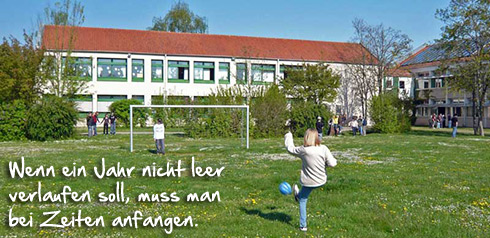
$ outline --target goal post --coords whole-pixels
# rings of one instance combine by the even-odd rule
[[[249,149],[249,106],[247,105],[130,105],[130,113],[129,117],[130,123],[130,152],[133,152],[133,108],[227,108],[231,109],[235,108],[240,109],[245,109],[246,111],[246,148]]]

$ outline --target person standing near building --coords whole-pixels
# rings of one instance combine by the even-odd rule
[[[103,125],[103,133],[104,135],[108,135],[109,133],[109,117],[107,113],[106,113],[102,121]]]
[[[88,137],[91,137],[93,133],[92,128],[92,113],[88,113],[87,117],[86,118],[86,124],[88,128]]]
[[[349,123],[349,124],[352,129],[353,136],[357,136],[356,135],[358,129],[358,125],[357,118],[354,116],[350,122]]]
[[[153,133],[154,131],[153,137],[156,145],[156,149],[157,149],[156,153],[159,154],[159,153],[163,155],[165,154],[164,136],[165,128],[161,118],[159,118],[153,128]]]
[[[92,126],[93,136],[96,136],[97,134],[97,123],[99,123],[98,117],[98,113],[97,111],[93,114],[92,119]]]
[[[456,113],[452,118],[451,120],[452,120],[453,131],[452,132],[452,137],[455,138],[457,133],[458,122],[458,118]]]
[[[318,116],[316,124],[316,128],[318,132],[318,135],[321,142],[322,139],[323,131],[324,123],[322,122],[322,118],[319,116]]]
[[[110,124],[110,133],[111,135],[115,135],[116,133],[116,121],[117,119],[115,115],[113,114],[115,113],[111,113],[110,118],[109,116]]]
[[[338,134],[338,129],[339,129],[338,127],[339,119],[338,115],[334,115],[333,120],[333,125],[335,133],[335,136],[339,135]]]
[[[358,120],[357,118],[358,125],[358,127],[359,135],[361,135],[362,137],[363,133],[362,121],[363,122],[362,116],[359,116]]]

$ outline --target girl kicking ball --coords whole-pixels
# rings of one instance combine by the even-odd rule
[[[299,201],[300,219],[300,231],[307,231],[307,227],[306,218],[307,220],[306,208],[307,200],[309,195],[313,189],[323,186],[327,180],[326,167],[336,167],[337,161],[333,156],[328,148],[324,145],[320,145],[320,142],[317,130],[313,129],[308,129],[305,133],[303,146],[297,147],[294,146],[293,137],[290,131],[285,136],[285,145],[288,152],[302,159],[302,167],[300,179],[300,182],[302,186],[300,192],[296,183],[293,188],[293,191],[296,201]]]

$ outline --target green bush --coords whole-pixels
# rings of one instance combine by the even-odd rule
[[[286,97],[279,89],[277,85],[273,85],[265,90],[260,97],[255,98],[252,102],[251,111],[252,117],[255,123],[254,132],[254,137],[270,137],[279,136],[283,135],[285,131],[284,128],[285,122],[287,118],[287,102]]]
[[[49,96],[42,99],[28,110],[28,116],[26,130],[26,134],[29,139],[42,141],[54,139],[61,139],[71,137],[74,133],[75,124],[78,118],[78,114],[74,104],[66,99]]]
[[[214,109],[191,109],[188,113],[187,119],[183,130],[191,137],[232,137],[240,135],[242,128],[242,123],[246,123],[243,119],[247,116],[241,112],[244,110],[234,109],[212,108]],[[214,92],[205,100],[197,100],[193,103],[198,104],[223,105],[243,105],[245,101],[243,92],[237,87],[232,87],[230,88],[220,88],[215,92]]]
[[[25,139],[25,134],[27,115],[27,108],[25,104],[22,100],[15,100],[10,103],[4,103],[0,104],[0,141],[18,140]]]
[[[109,110],[115,114],[118,119],[118,121],[122,123],[125,127],[130,127],[130,105],[142,105],[141,101],[134,99],[125,99],[114,102],[109,106]],[[148,108],[133,108],[133,123],[135,126],[139,124],[142,128],[146,125],[146,121],[148,117]]]
[[[374,131],[385,133],[402,133],[408,131],[410,131],[411,127],[410,111],[411,109],[403,100],[399,99],[395,93],[390,92],[375,96],[371,99],[370,110],[371,117],[374,123],[375,123],[373,127]]]
[[[163,120],[166,128],[180,128],[184,126],[185,120],[188,116],[190,110],[186,108],[152,108],[151,114],[151,118],[155,121],[160,118]],[[152,105],[189,105],[191,101],[186,98],[180,97],[167,97],[164,102],[163,96],[152,97]]]
[[[328,109],[326,105],[317,104],[307,101],[296,101],[292,103],[290,113],[290,117],[291,129],[294,134],[299,137],[304,136],[305,131],[309,128],[315,128],[318,115],[322,118],[325,123],[328,119],[332,117],[331,113]]]

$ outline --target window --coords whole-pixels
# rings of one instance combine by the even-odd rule
[[[403,81],[399,81],[399,88],[401,89],[405,89],[405,82]]]
[[[161,60],[152,60],[151,63],[151,78],[152,82],[163,82],[163,61]]]
[[[267,84],[272,83],[274,82],[275,74],[275,67],[274,65],[254,64],[252,66],[252,83],[255,84]]]
[[[386,79],[385,84],[386,88],[392,88],[393,84],[393,83],[392,79]]]
[[[443,86],[443,84],[442,79],[436,79],[435,82],[435,87],[438,88],[442,88]]]
[[[219,68],[218,75],[219,83],[222,84],[229,84],[230,82],[230,70],[229,63],[219,63]]]
[[[210,83],[210,84],[214,83],[214,63],[212,62],[194,62],[194,82],[197,83]]]
[[[127,81],[127,75],[126,77],[127,69],[127,60],[125,59],[98,59],[97,62],[98,77],[98,81]]]
[[[282,65],[281,64],[280,69],[279,77],[284,79],[288,77],[288,72],[295,70],[301,70],[302,68],[302,66],[296,66],[286,65]]]
[[[144,95],[132,95],[132,99],[134,99],[140,101],[142,103],[144,103]]]
[[[132,62],[132,81],[135,82],[144,82],[144,60],[142,59],[133,59]]]
[[[92,102],[92,95],[84,95],[78,94],[80,95],[74,95],[73,98],[69,99],[72,101],[79,102]]]
[[[189,62],[187,61],[169,61],[168,64],[168,82],[171,83],[188,83],[189,81]]]
[[[92,62],[91,58],[69,58],[68,66],[69,65],[71,66],[68,70],[67,74],[70,76],[74,76],[79,78],[83,80],[90,81],[92,76]],[[67,58],[63,56],[62,61],[63,66],[66,65]]]
[[[429,82],[427,81],[425,81],[423,82],[424,86],[423,88],[425,89],[429,88]]]
[[[98,102],[112,102],[120,100],[127,99],[126,95],[98,95]]]
[[[236,76],[237,84],[247,84],[247,68],[245,63],[237,63],[236,66]]]

